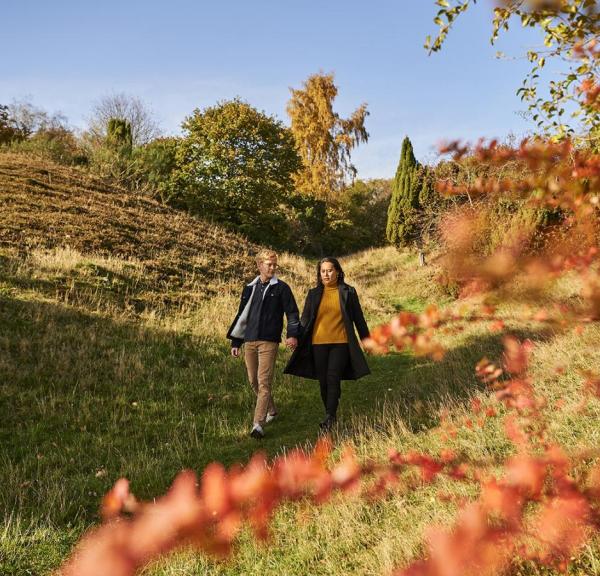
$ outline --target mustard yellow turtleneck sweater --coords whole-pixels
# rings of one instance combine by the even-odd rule
[[[334,286],[328,286],[324,287],[322,299],[320,303],[316,318],[312,335],[312,344],[321,344],[347,343],[348,339],[344,325],[341,311],[338,284]]]

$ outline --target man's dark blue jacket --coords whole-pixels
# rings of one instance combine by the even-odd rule
[[[280,342],[283,329],[283,315],[287,317],[287,330],[286,336],[299,338],[301,334],[301,328],[298,308],[291,290],[286,283],[274,276],[270,281],[264,293],[258,318],[259,325],[258,330],[253,332],[258,334],[257,340]],[[227,337],[231,340],[232,347],[239,347],[245,341],[246,323],[252,297],[259,297],[258,283],[261,277],[257,277],[243,289],[237,314],[227,333]]]

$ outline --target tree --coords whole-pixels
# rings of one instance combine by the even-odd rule
[[[12,139],[10,145],[12,151],[37,156],[60,164],[69,165],[85,165],[88,160],[80,147],[78,139],[70,130],[63,128],[51,128],[53,129],[39,130],[27,139]]]
[[[89,123],[89,132],[96,139],[101,141],[106,137],[108,122],[112,119],[121,119],[127,121],[131,126],[133,146],[143,145],[160,136],[160,130],[151,110],[138,98],[122,93],[118,93],[104,97],[95,103]]]
[[[126,120],[121,118],[110,118],[107,125],[106,145],[114,151],[120,154],[127,155],[131,154],[133,145],[132,128],[130,123]]]
[[[104,131],[105,135],[102,139],[88,138],[89,152],[92,170],[102,177],[114,180],[117,184],[129,189],[135,188],[136,174],[136,166],[133,156],[133,140],[131,123],[122,118],[116,117],[107,119]]]
[[[324,236],[324,247],[329,254],[334,253],[339,255],[348,254],[366,249],[384,245],[386,241],[386,228],[387,212],[390,198],[391,180],[378,179],[365,181],[361,180],[356,180],[353,185],[344,190],[339,200],[335,204],[335,210],[329,208],[328,213],[328,228]]]
[[[417,210],[419,206],[420,180],[418,176],[419,166],[414,155],[412,145],[409,138],[405,137],[402,144],[401,155],[393,183],[389,207],[386,234],[388,241],[397,246],[406,245],[414,238],[417,222]]]
[[[14,100],[8,105],[3,107],[4,122],[0,121],[0,126],[5,125],[12,135],[11,140],[24,140],[39,132],[48,131],[69,131],[66,117],[60,113],[50,114],[46,111],[33,105],[32,103],[25,100]]]
[[[600,15],[595,0],[505,0],[494,9],[492,43],[496,41],[501,30],[508,30],[515,19],[519,19],[523,27],[538,28],[544,35],[544,49],[529,49],[525,55],[533,65],[517,92],[523,101],[528,102],[532,118],[541,131],[561,137],[573,133],[574,129],[563,117],[568,103],[574,106],[573,118],[580,117],[588,139],[600,138],[600,110],[589,102],[587,87],[596,86],[600,64],[600,53],[597,46],[597,40],[600,33]],[[456,19],[478,0],[437,0],[436,3],[440,8],[433,22],[440,27],[436,39],[426,38],[425,47],[431,52],[439,51]],[[549,80],[547,94],[540,95],[540,72],[550,60],[563,61],[569,71],[558,79]]]
[[[291,120],[291,127],[299,153],[303,162],[303,167],[294,178],[297,190],[304,194],[326,200],[337,197],[349,179],[353,181],[357,171],[351,162],[351,150],[362,142],[367,142],[369,136],[364,125],[368,110],[364,103],[346,119],[341,118],[333,109],[333,103],[338,93],[333,74],[320,74],[311,75],[304,83],[302,89],[291,89],[292,96],[286,109]]]
[[[10,145],[11,151],[38,156],[59,163],[68,165],[75,164],[85,164],[87,159],[82,153],[78,139],[68,126],[67,119],[60,113],[51,114],[27,101],[19,101],[15,100],[9,105],[0,105],[0,144]]]
[[[272,242],[285,228],[285,214],[281,207],[293,189],[292,177],[302,164],[295,148],[292,133],[278,120],[238,99],[223,102],[201,111],[197,109],[181,124],[185,132],[177,153],[178,168],[174,175],[175,194],[173,202],[195,213],[236,228],[254,239]]]
[[[151,194],[155,198],[164,203],[168,203],[173,193],[171,178],[177,166],[176,156],[180,138],[175,137],[164,137],[154,140],[144,146],[134,149],[133,155],[136,167],[136,176],[135,189]]]
[[[435,187],[435,177],[432,169],[426,166],[422,166],[422,173],[419,179],[420,183],[418,200],[418,204],[421,209],[426,209],[433,208],[439,200],[439,196],[436,192]]]
[[[7,105],[0,105],[0,145],[10,143],[13,139],[15,135],[15,131],[10,122],[9,109]]]
[[[421,251],[427,243],[432,240],[436,232],[439,220],[442,215],[447,208],[447,204],[436,190],[436,179],[435,170],[428,166],[421,166],[417,177],[418,195],[418,237],[417,242]]]

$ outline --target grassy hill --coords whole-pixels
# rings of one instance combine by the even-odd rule
[[[0,486],[3,528],[0,532],[0,574],[46,574],[58,565],[84,530],[97,520],[98,499],[121,476],[128,477],[137,496],[147,499],[162,493],[182,467],[200,471],[211,461],[246,462],[258,447],[272,457],[296,446],[310,447],[316,439],[321,410],[316,383],[281,375],[288,354],[281,349],[273,388],[282,416],[268,427],[266,439],[259,444],[248,436],[253,403],[242,362],[229,357],[224,332],[234,313],[241,282],[254,274],[251,256],[256,247],[242,238],[139,197],[133,197],[79,172],[0,153]],[[473,496],[472,486],[442,483],[374,503],[342,498],[320,509],[302,502],[282,508],[273,522],[273,542],[263,548],[244,533],[238,554],[228,562],[217,562],[189,552],[155,563],[146,573],[153,575],[198,574],[383,574],[419,555],[423,531],[430,522],[449,522],[457,504],[436,498],[437,490],[463,497]],[[474,365],[483,355],[496,359],[501,351],[501,334],[489,332],[487,326],[475,325],[443,337],[448,352],[442,363],[403,354],[369,358],[373,376],[343,385],[339,424],[333,436],[338,447],[349,442],[361,456],[385,457],[389,448],[438,451],[443,442],[435,428],[442,408],[458,423],[473,395],[488,403],[489,395],[474,378]],[[551,434],[568,447],[599,445],[599,403],[580,411],[581,370],[600,367],[599,328],[591,324],[582,335],[548,330],[519,318],[517,305],[505,304],[502,311],[515,318],[506,329],[536,341],[532,367],[536,385],[551,401],[563,399],[552,425]],[[349,282],[357,287],[371,326],[400,310],[422,310],[428,302],[449,303],[435,284],[435,265],[419,269],[413,255],[387,248],[362,252],[342,261]],[[495,458],[510,451],[499,416],[481,427],[461,428],[450,447],[472,458]],[[313,261],[283,253],[280,270],[301,303],[307,288],[314,282]],[[598,548],[588,548],[571,570],[571,574],[600,574]],[[522,574],[538,574],[527,566],[518,566]],[[566,284],[562,289],[566,295],[575,288]],[[569,367],[558,375],[557,366]]]
[[[52,293],[68,298],[70,290],[91,305],[94,297],[102,307],[109,302],[120,308],[141,311],[149,307],[156,311],[162,307],[184,306],[201,296],[217,293],[219,286],[232,278],[251,275],[253,271],[251,256],[257,247],[242,237],[164,206],[148,198],[123,191],[85,172],[18,155],[3,153],[0,157],[0,204],[2,208],[2,221],[0,225],[0,247],[4,273],[9,269],[16,278],[31,276],[34,285],[36,273],[42,270],[57,272],[55,280],[46,286]],[[34,288],[43,289],[41,281]]]

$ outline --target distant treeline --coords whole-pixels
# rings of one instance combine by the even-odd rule
[[[0,146],[13,152],[32,154],[61,164],[78,166],[133,192],[146,194],[164,203],[243,233],[254,241],[305,253],[347,253],[385,243],[385,225],[390,193],[390,180],[357,181],[355,168],[350,162],[350,149],[368,137],[364,125],[366,109],[363,105],[352,118],[342,119],[333,111],[332,104],[336,91],[332,75],[316,75],[308,80],[303,89],[296,91],[290,103],[292,127],[238,99],[220,102],[203,110],[195,109],[182,123],[183,136],[162,136],[152,112],[137,98],[122,94],[105,97],[95,104],[85,130],[73,130],[64,116],[47,112],[27,102],[0,103]],[[321,101],[329,117],[310,118],[310,102]]]
[[[317,74],[310,77],[299,90],[293,90],[287,109],[291,120],[291,126],[237,98],[193,111],[182,123],[183,135],[163,137],[153,114],[138,98],[120,94],[105,97],[95,104],[85,131],[73,131],[64,115],[51,114],[24,101],[0,105],[0,147],[15,152],[33,154],[61,164],[78,166],[132,192],[148,195],[163,203],[234,230],[259,243],[306,254],[345,254],[389,243],[426,250],[439,244],[438,230],[442,216],[461,206],[474,204],[468,192],[447,198],[436,191],[448,181],[455,187],[471,183],[491,170],[482,163],[442,161],[431,167],[416,161],[409,138],[404,139],[395,178],[389,179],[360,180],[351,161],[351,150],[369,137],[364,124],[368,113],[364,103],[345,120],[332,110],[337,91],[332,75]]]

